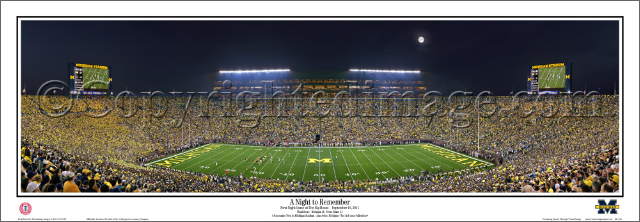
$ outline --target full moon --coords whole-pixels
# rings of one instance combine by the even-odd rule
[[[423,43],[424,41],[424,39],[421,35],[418,39],[419,44],[420,43]]]

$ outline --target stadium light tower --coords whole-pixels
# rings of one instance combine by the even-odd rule
[[[418,70],[385,70],[367,69],[351,69],[348,71],[352,72],[356,72],[375,73],[400,73],[398,74],[409,73],[418,74],[421,72]]]

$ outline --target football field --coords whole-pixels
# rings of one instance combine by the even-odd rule
[[[108,80],[108,69],[88,68],[84,67],[83,70],[84,79],[83,84],[83,88],[98,89],[107,89],[108,87],[109,86],[105,83],[101,83],[103,82],[107,82]],[[90,82],[92,81],[97,81],[95,82]],[[96,82],[98,81],[103,81],[101,82]]]
[[[566,71],[564,66],[559,67],[543,68],[539,69],[539,88],[544,89],[552,89],[565,88],[565,71]]]
[[[339,180],[354,180],[377,179],[382,180],[399,176],[418,175],[423,171],[428,171],[434,173],[442,172],[482,170],[494,167],[490,162],[429,144],[392,145],[388,146],[315,148],[311,147],[298,148],[270,147],[227,144],[208,144],[177,154],[148,162],[149,164],[192,172],[222,175],[241,175],[245,177],[257,177],[300,181]]]

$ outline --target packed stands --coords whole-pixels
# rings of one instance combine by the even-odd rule
[[[579,103],[564,96],[547,96],[538,101],[533,98],[519,98],[515,104],[511,97],[486,97],[496,104],[477,107],[475,97],[438,97],[434,107],[423,109],[430,101],[421,99],[375,99],[362,97],[355,100],[333,100],[333,95],[312,99],[307,95],[289,95],[288,99],[250,99],[252,109],[247,109],[249,100],[215,99],[208,105],[195,97],[187,107],[188,96],[138,97],[120,98],[116,104],[114,97],[86,97],[75,100],[69,112],[59,117],[51,117],[42,113],[63,113],[70,99],[60,96],[26,96],[21,96],[21,150],[22,192],[324,192],[530,192],[553,193],[582,192],[618,192],[620,177],[618,96],[600,95]],[[495,162],[498,166],[489,170],[456,174],[423,174],[393,179],[392,183],[373,181],[332,181],[326,182],[288,181],[265,178],[244,178],[233,176],[208,175],[143,165],[148,161],[208,143],[229,143],[267,145],[298,144],[314,146],[313,134],[322,134],[321,146],[338,146],[394,144],[417,140],[434,142],[453,150],[466,153],[477,152],[485,159]],[[162,117],[152,116],[162,110],[167,110]],[[524,115],[528,110],[536,110],[530,116]],[[455,129],[454,124],[470,126]],[[329,103],[317,103],[326,98]],[[460,107],[465,101],[469,106]],[[426,115],[435,111],[433,116]]]

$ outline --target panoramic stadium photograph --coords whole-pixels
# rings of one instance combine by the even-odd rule
[[[563,20],[509,19],[489,19],[477,20],[445,19],[259,19],[105,20],[20,20],[18,67],[20,71],[18,172],[19,195],[134,195],[177,193],[262,193],[283,195],[287,193],[372,194],[379,193],[406,194],[535,193],[539,195],[581,195],[585,193],[621,193],[622,173],[620,105],[621,21],[604,18]]]

